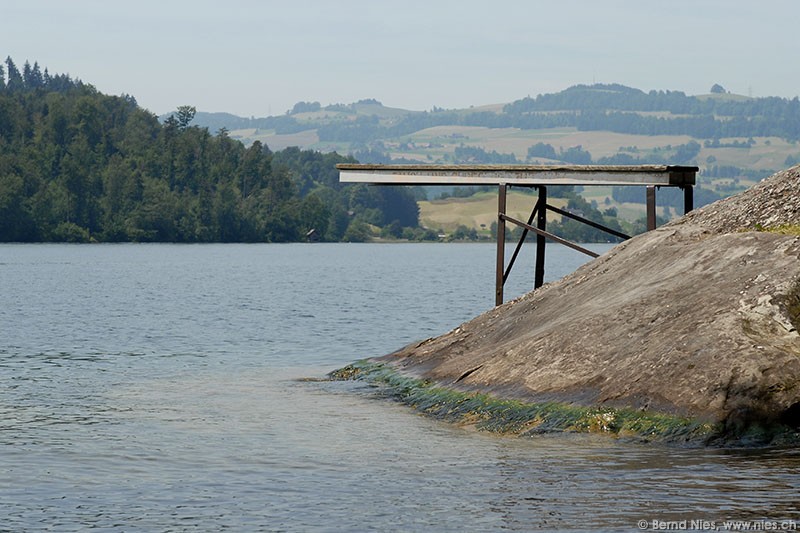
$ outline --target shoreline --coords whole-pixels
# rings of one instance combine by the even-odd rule
[[[542,434],[562,432],[586,433],[635,442],[696,447],[766,447],[791,446],[800,444],[800,433],[782,424],[750,425],[745,428],[729,427],[722,423],[650,410],[627,408],[582,405],[551,401],[538,403],[497,397],[488,393],[460,391],[442,384],[405,375],[390,364],[368,359],[363,359],[329,373],[327,377],[332,381],[363,381],[382,388],[387,398],[406,405],[427,416],[463,427],[469,427],[506,436],[529,437]]]

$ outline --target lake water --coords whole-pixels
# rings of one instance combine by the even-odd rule
[[[494,246],[487,244],[315,244],[299,245],[0,245],[0,531],[222,531],[429,531],[630,530],[663,525],[652,521],[717,521],[735,519],[785,526],[800,524],[800,449],[735,450],[687,449],[621,442],[602,436],[561,434],[519,439],[471,431],[426,418],[404,406],[379,398],[372,388],[357,382],[308,382],[300,378],[319,377],[356,359],[388,353],[408,343],[447,331],[493,305]],[[575,269],[585,257],[556,245],[547,247],[549,280]],[[525,292],[533,281],[532,257],[524,259],[513,271],[506,297]]]

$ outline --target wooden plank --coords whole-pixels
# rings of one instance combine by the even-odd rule
[[[526,186],[543,185],[639,185],[676,186],[695,185],[697,167],[658,165],[633,165],[629,166],[611,165],[382,165],[338,164],[341,183],[366,183],[392,185],[498,185],[502,184]]]

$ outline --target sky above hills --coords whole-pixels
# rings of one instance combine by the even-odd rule
[[[690,94],[706,94],[715,83],[738,95],[793,97],[800,94],[800,49],[795,26],[800,17],[800,3],[795,0],[732,1],[728,0],[495,0],[491,2],[472,0],[296,0],[292,2],[272,0],[138,0],[132,3],[103,0],[29,0],[0,3],[0,56],[10,55],[20,69],[26,60],[90,83],[105,94],[132,94],[142,106],[159,115],[189,104],[204,112],[224,111],[247,117],[283,114],[298,101],[319,101],[323,105],[375,98],[388,106],[416,110],[458,108],[513,101],[528,95],[556,92],[579,83],[620,83],[641,89],[680,90]]]

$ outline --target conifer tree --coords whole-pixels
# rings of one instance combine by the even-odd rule
[[[38,62],[34,62],[34,63],[30,70],[29,74],[25,78],[25,84],[28,89],[38,89],[44,87],[44,78],[40,69]],[[28,64],[26,61],[26,65]]]
[[[22,73],[24,86],[27,90],[32,88],[31,82],[32,74],[32,67],[27,59],[24,64]]]
[[[24,89],[24,81],[22,76],[9,55],[6,60],[7,73],[8,79],[6,87],[8,92],[16,92]]]

